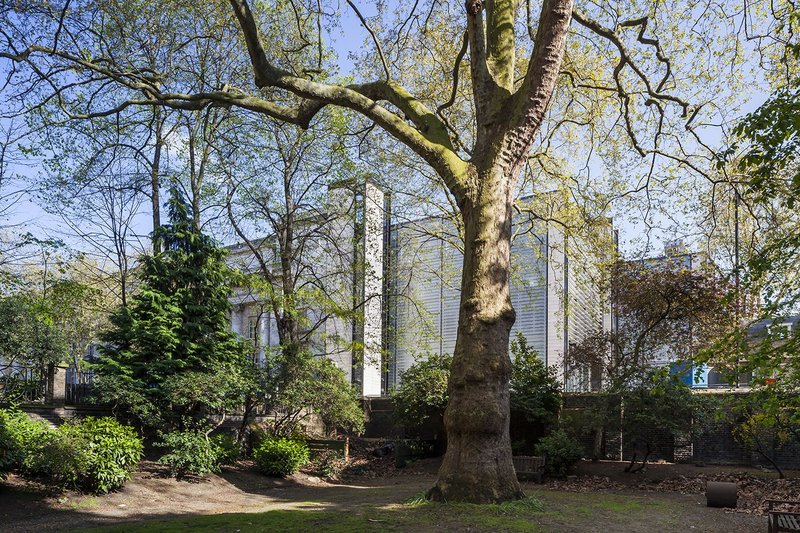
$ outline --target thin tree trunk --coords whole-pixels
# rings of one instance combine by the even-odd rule
[[[158,254],[161,250],[161,244],[156,230],[160,227],[161,223],[160,214],[160,166],[163,144],[163,129],[164,123],[161,117],[162,111],[160,107],[154,107],[155,143],[151,168],[151,192],[150,197],[151,201],[152,219],[153,228],[152,249],[154,254]]]
[[[509,429],[510,408],[509,397],[509,383],[512,369],[508,349],[510,330],[515,320],[515,313],[511,304],[509,283],[510,279],[511,192],[514,180],[497,167],[484,172],[475,183],[479,184],[461,207],[464,222],[465,242],[459,324],[453,363],[448,386],[449,400],[444,419],[448,445],[436,485],[428,492],[432,500],[482,503],[506,501],[523,497],[512,463]]]
[[[592,462],[597,462],[603,455],[604,426],[600,425],[595,428]]]
[[[770,463],[774,467],[778,474],[780,479],[785,479],[785,475],[783,471],[778,464],[776,460],[775,460],[762,450],[761,444],[759,442],[754,449],[760,455]]]

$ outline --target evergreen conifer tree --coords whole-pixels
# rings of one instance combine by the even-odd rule
[[[137,274],[138,286],[127,307],[119,307],[110,317],[111,327],[100,336],[104,344],[96,368],[101,398],[114,403],[145,425],[165,429],[171,426],[184,427],[191,418],[197,422],[210,412],[241,402],[248,359],[249,346],[230,330],[230,288],[237,283],[237,273],[227,266],[224,260],[226,252],[194,226],[189,207],[178,191],[173,188],[168,208],[169,223],[157,229],[156,236],[163,244],[163,252],[143,257]],[[216,390],[196,391],[212,382]],[[181,398],[172,397],[180,390]]]

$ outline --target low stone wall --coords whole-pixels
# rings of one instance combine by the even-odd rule
[[[730,416],[719,416],[723,405],[724,393],[708,396],[707,402],[716,402],[703,418],[695,420],[692,434],[674,436],[666,432],[655,431],[654,452],[650,459],[672,462],[688,462],[709,464],[753,466],[771,466],[769,461],[756,451],[749,450],[738,443],[733,436],[736,421]],[[594,394],[567,394],[564,398],[563,421],[576,427],[583,426],[589,429],[577,435],[584,449],[584,457],[593,458],[598,436],[585,419],[602,398]],[[383,397],[365,399],[366,427],[364,437],[397,439],[408,436],[403,428],[395,423],[391,399]],[[23,410],[56,425],[70,418],[90,416],[112,416],[111,408],[96,406],[75,406],[31,404],[22,406]],[[600,452],[598,459],[631,460],[634,449],[617,427],[604,428],[599,444]],[[766,434],[764,438],[764,450],[781,468],[800,469],[800,443],[794,442],[782,445],[775,439]],[[525,438],[542,436],[543,428],[527,426],[523,418],[512,416],[511,438]],[[223,426],[232,431],[239,430],[242,420],[240,415],[227,416]],[[320,421],[312,417],[308,422],[312,432],[321,434],[323,428]],[[271,416],[257,416],[252,421],[257,423],[270,421]],[[413,435],[425,439],[426,435]]]
[[[36,404],[23,404],[18,407],[35,419],[40,419],[48,421],[51,425],[56,426],[72,418],[113,416],[112,410],[106,406],[85,406],[77,407],[58,405]]]

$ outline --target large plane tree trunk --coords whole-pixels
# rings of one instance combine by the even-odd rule
[[[461,205],[465,242],[458,331],[449,384],[449,401],[445,414],[448,445],[437,483],[430,493],[431,499],[447,501],[496,502],[521,498],[522,494],[512,463],[509,430],[509,384],[511,373],[511,363],[508,353],[510,329],[516,319],[509,295],[512,192],[514,180],[513,171],[495,167],[482,172],[474,171],[480,179],[475,181],[477,187]]]
[[[560,72],[572,11],[572,0],[543,0],[541,10],[524,78],[520,79],[515,65],[517,13],[523,5],[516,0],[465,0],[466,45],[455,59],[454,91],[457,87],[459,67],[467,49],[474,107],[474,144],[468,161],[460,155],[446,122],[393,78],[388,64],[384,63],[385,79],[341,87],[295,77],[272,64],[259,34],[259,26],[246,0],[230,0],[248,48],[257,86],[287,89],[302,100],[291,109],[271,102],[248,101],[252,108],[276,118],[305,127],[325,105],[338,105],[362,114],[415,152],[435,170],[457,202],[463,218],[465,242],[458,334],[449,384],[449,403],[445,413],[448,446],[437,483],[429,492],[430,499],[479,503],[506,501],[522,497],[513,467],[509,431],[509,384],[512,366],[508,353],[509,333],[515,319],[509,291],[511,216],[516,178],[543,120]],[[379,104],[384,100],[400,110],[399,115]],[[452,100],[439,107],[439,111],[453,104]]]

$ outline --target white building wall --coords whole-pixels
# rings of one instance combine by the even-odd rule
[[[315,249],[318,256],[312,266],[333,308],[309,311],[311,323],[327,316],[310,343],[316,355],[329,357],[348,378],[360,384],[363,396],[376,396],[382,393],[382,375],[388,365],[388,389],[399,384],[403,372],[419,358],[432,354],[453,354],[457,333],[462,262],[462,254],[452,222],[435,218],[391,226],[391,295],[384,294],[384,223],[385,217],[384,194],[374,184],[367,182],[359,191],[352,184],[330,190],[326,236]],[[538,222],[524,222],[521,218],[515,221],[517,236],[512,245],[511,299],[518,316],[510,334],[522,333],[544,361],[555,369],[560,380],[564,381],[565,352],[570,342],[577,342],[603,325],[609,328],[608,307],[588,273],[592,270],[591,257],[571,256],[560,226]],[[238,294],[233,297],[232,329],[247,337],[247,320],[259,302],[250,294]],[[263,361],[272,346],[278,345],[275,321],[270,309],[264,307],[259,333],[259,359]],[[237,250],[239,264],[247,263],[247,250]],[[384,310],[388,303],[389,331],[384,333]],[[334,307],[351,313],[332,312]],[[389,346],[383,344],[388,336]]]
[[[363,282],[363,322],[362,326],[363,358],[361,365],[361,384],[363,396],[381,396],[383,340],[383,297],[384,253],[384,209],[385,194],[368,180],[364,189],[363,240],[362,248],[364,257]]]
[[[546,262],[547,248],[546,233],[539,229],[531,232],[523,232],[517,236],[512,245],[512,279],[511,294],[512,304],[516,312],[516,320],[511,332],[512,341],[517,332],[524,334],[529,346],[536,350],[543,361],[547,352],[547,281]]]
[[[382,391],[383,328],[384,226],[384,194],[376,185],[346,183],[330,188],[324,212],[327,220],[314,219],[308,223],[321,226],[310,242],[305,243],[304,262],[296,281],[301,290],[315,289],[325,293],[318,308],[306,309],[307,319],[300,328],[307,328],[309,349],[317,356],[329,358],[345,375],[348,381],[359,383],[363,396],[379,396]],[[257,316],[258,346],[254,356],[262,363],[269,355],[269,348],[279,346],[276,323],[268,299],[240,290],[232,296],[231,328],[246,339],[251,336],[250,321]],[[230,246],[229,263],[245,271],[259,272],[259,266],[250,248],[245,245]],[[259,244],[267,256],[267,263],[277,271],[276,253],[270,239],[262,239]]]
[[[457,246],[442,237],[454,233],[451,223],[435,218],[394,226],[392,239],[397,249],[394,272],[397,295],[395,299],[393,341],[390,350],[393,385],[400,384],[402,374],[416,359],[430,354],[453,354],[457,332],[462,255]],[[512,266],[511,299],[518,316],[510,334],[521,333],[547,364],[555,368],[560,379],[564,380],[564,357],[569,327],[565,297],[568,280],[565,276],[568,261],[564,258],[564,234],[556,227],[540,226],[520,231],[512,246]],[[580,336],[590,329],[594,332],[602,325],[602,313],[595,314],[581,310],[572,329],[573,335]],[[587,292],[575,296],[581,305],[588,305],[595,296]]]
[[[327,225],[329,236],[321,250],[320,267],[325,273],[325,290],[333,305],[339,309],[353,311],[353,284],[355,224],[354,214],[356,209],[354,192],[348,187],[337,187],[329,190],[327,211],[331,217]],[[325,352],[327,357],[344,372],[348,380],[353,380],[353,324],[350,318],[339,314],[328,318],[323,326]]]
[[[442,251],[443,241],[435,235],[440,235],[440,225],[419,226],[415,224],[404,226],[396,226],[392,230],[397,253],[394,258],[394,268],[391,274],[396,277],[394,285],[396,293],[393,297],[394,306],[390,311],[394,316],[395,331],[391,332],[395,340],[392,350],[393,375],[400,375],[415,362],[416,357],[423,357],[430,353],[441,354],[440,322],[442,314],[442,293],[444,284],[453,281],[441,278],[447,274],[442,268]]]
[[[563,233],[560,229],[551,226],[547,228],[547,263],[546,267],[547,277],[547,301],[546,312],[547,334],[546,364],[555,369],[558,380],[563,383],[565,378],[564,372],[565,362],[565,329],[567,317],[566,313],[565,290],[568,286],[567,270],[568,266],[568,259],[565,253],[565,241]]]

